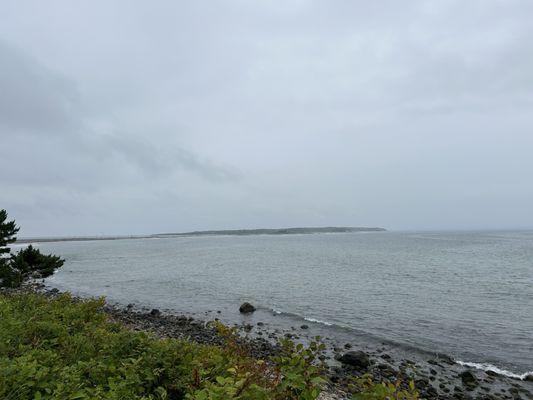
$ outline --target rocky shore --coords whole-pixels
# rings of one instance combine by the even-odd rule
[[[486,400],[499,399],[528,400],[533,399],[533,376],[527,376],[524,380],[515,379],[489,371],[484,371],[461,366],[448,356],[436,354],[427,357],[397,358],[387,345],[374,349],[363,348],[356,343],[337,343],[332,338],[322,338],[328,349],[323,359],[328,364],[328,374],[331,384],[328,390],[320,396],[320,400],[349,398],[347,392],[354,378],[370,372],[376,381],[387,380],[394,382],[400,375],[405,385],[409,380],[413,380],[423,399],[481,399]],[[135,330],[152,332],[159,336],[186,339],[201,343],[218,345],[222,344],[222,340],[210,322],[219,318],[202,319],[162,312],[156,309],[148,309],[131,304],[124,306],[106,304],[105,311],[111,318]],[[304,343],[312,340],[315,335],[312,324],[282,330],[269,327],[267,323],[258,322],[253,325],[249,324],[235,325],[242,341],[252,356],[259,358],[268,358],[278,352],[277,340],[286,337]],[[57,295],[59,291],[39,285],[32,287],[51,296]],[[251,314],[252,309],[245,307]]]

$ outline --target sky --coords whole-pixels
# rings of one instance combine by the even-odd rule
[[[414,1],[298,0],[268,1],[228,0],[213,1],[0,0],[0,204],[22,228],[18,236],[119,235],[214,229],[307,226],[379,226],[394,230],[479,229],[533,229],[533,3],[529,0]]]

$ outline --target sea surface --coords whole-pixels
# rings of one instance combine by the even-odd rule
[[[193,313],[240,324],[245,318],[264,321],[275,326],[298,326],[304,323],[319,327],[321,332],[345,340],[387,343],[413,351],[446,353],[465,363],[502,370],[509,374],[521,375],[533,370],[533,232],[456,232],[434,233],[392,232],[286,235],[210,236],[39,243],[41,250],[60,255],[66,259],[65,266],[46,282],[50,285],[84,296],[106,296],[111,301],[123,304],[132,303],[182,313]],[[249,301],[260,309],[251,317],[242,317],[237,310],[242,301]]]

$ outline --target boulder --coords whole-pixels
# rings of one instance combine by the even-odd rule
[[[159,310],[157,309],[153,309],[150,311],[150,315],[155,316],[159,316],[161,314]]]
[[[310,327],[308,325],[304,324],[299,328],[306,330],[304,329],[308,329]]]
[[[249,313],[253,313],[256,309],[253,305],[247,302],[246,302],[242,304],[239,309],[240,313],[248,314]]]
[[[344,364],[360,369],[366,369],[370,366],[370,361],[368,355],[362,351],[350,351],[345,353],[339,357],[339,361]]]
[[[459,374],[460,379],[461,378],[463,385],[464,385],[468,387],[474,387],[478,385],[478,380],[476,376],[470,371],[469,370],[465,370]]]
[[[530,374],[526,375],[523,379],[524,381],[533,382],[533,374]]]

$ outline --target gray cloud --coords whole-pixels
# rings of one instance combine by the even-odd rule
[[[77,94],[75,89],[69,81],[48,70],[33,59],[0,40],[0,134],[37,133],[55,134],[55,132],[76,129],[77,109]]]
[[[533,5],[527,1],[421,1],[403,2],[321,1],[248,2],[236,0],[208,2],[69,2],[7,1],[0,8],[0,137],[2,141],[0,206],[8,208],[25,228],[24,234],[132,233],[202,229],[297,225],[380,225],[397,229],[533,227],[528,208],[532,201],[533,99]]]

